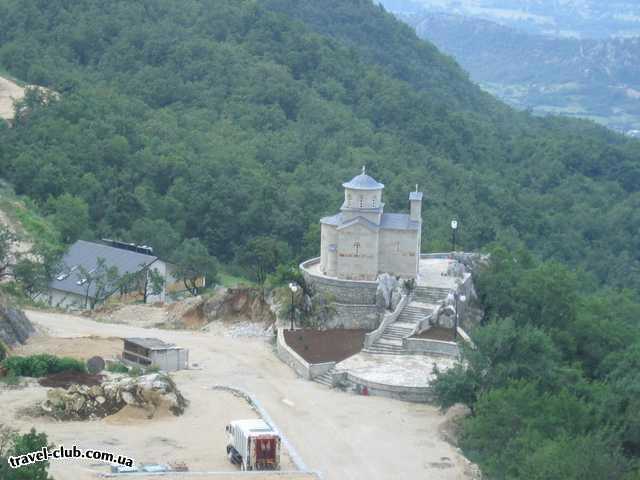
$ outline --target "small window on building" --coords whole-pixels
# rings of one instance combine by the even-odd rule
[[[349,192],[347,195],[347,203],[348,207],[351,207],[352,205],[352,196]]]
[[[360,243],[357,239],[354,243],[355,256],[357,257],[359,256],[361,244]]]
[[[376,207],[376,201],[375,196],[371,201],[371,207],[374,208]]]
[[[362,196],[361,195],[359,199],[360,207],[360,208],[364,208],[364,197]]]

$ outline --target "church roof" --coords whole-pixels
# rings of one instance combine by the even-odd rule
[[[375,226],[376,228],[392,230],[420,230],[420,223],[416,221],[411,220],[409,214],[391,213],[386,213],[382,215],[380,225],[376,225],[372,222],[366,220],[371,226]],[[320,222],[326,224],[338,227],[345,227],[353,223],[353,221],[359,218],[365,220],[362,216],[343,223],[342,214],[338,212],[338,214],[322,218]]]
[[[358,190],[380,190],[384,188],[384,185],[378,182],[374,179],[365,173],[365,167],[363,167],[361,174],[353,178],[348,182],[342,184],[343,187],[346,188]]]
[[[384,229],[399,230],[420,230],[420,223],[416,221],[410,220],[410,215],[406,214],[394,213],[384,213],[381,218],[380,228]]]

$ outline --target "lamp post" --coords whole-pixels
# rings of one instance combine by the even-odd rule
[[[456,244],[456,234],[458,227],[458,221],[454,218],[451,222],[452,236],[452,252],[455,252]]]
[[[298,291],[299,287],[295,282],[291,282],[290,284],[289,282],[289,288],[291,292],[291,308],[290,312],[291,330],[292,332],[294,329],[294,296],[297,291]]]

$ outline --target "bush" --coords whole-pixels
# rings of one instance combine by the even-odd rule
[[[58,357],[48,354],[39,354],[26,357],[15,356],[5,359],[1,365],[8,370],[9,375],[32,377],[42,377],[50,374],[59,373],[65,371],[75,371],[85,373],[86,369],[85,365],[82,361],[67,357]]]
[[[125,365],[121,363],[110,363],[107,367],[107,371],[114,373],[129,373],[129,368]]]

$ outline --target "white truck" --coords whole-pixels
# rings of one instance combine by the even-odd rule
[[[230,422],[226,427],[228,439],[226,450],[229,459],[233,464],[240,465],[241,470],[280,470],[280,448],[281,440],[277,432],[264,421],[259,419],[250,420],[238,420]]]

